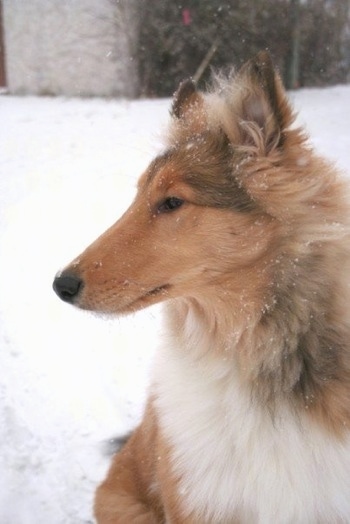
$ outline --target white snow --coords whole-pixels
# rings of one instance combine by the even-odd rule
[[[168,116],[169,100],[127,102],[110,100],[19,97],[1,96],[0,101],[0,401],[0,524],[85,524],[93,522],[91,508],[94,489],[105,473],[110,460],[104,452],[106,441],[133,428],[141,415],[152,354],[158,343],[159,307],[154,308],[131,317],[107,320],[75,309],[59,301],[51,289],[52,281],[57,270],[73,258],[121,214],[132,198],[136,179],[159,148],[159,136]],[[342,169],[349,171],[350,149],[350,86],[338,86],[327,89],[310,89],[292,93],[291,97],[300,113],[299,122],[306,124],[316,149],[335,160]]]

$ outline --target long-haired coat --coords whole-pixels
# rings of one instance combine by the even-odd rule
[[[211,91],[205,94],[198,92],[191,81],[183,83],[175,95],[166,147],[142,175],[135,200],[123,216],[55,279],[54,288],[61,298],[81,308],[107,313],[124,314],[166,300],[163,344],[157,355],[144,420],[114,459],[107,478],[97,490],[95,512],[99,524],[161,523],[182,524],[334,524],[350,522],[350,400],[349,203],[346,186],[333,167],[315,154],[307,144],[305,134],[293,125],[294,117],[285,93],[267,53],[263,52],[246,64],[234,78],[217,78]]]

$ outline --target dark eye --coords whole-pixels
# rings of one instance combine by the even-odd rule
[[[165,213],[173,211],[180,207],[181,207],[184,202],[182,199],[175,197],[167,197],[158,207],[158,212],[161,213]]]

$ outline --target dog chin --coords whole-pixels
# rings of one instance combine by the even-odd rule
[[[118,296],[113,298],[111,301],[105,300],[101,302],[96,301],[96,296],[90,301],[88,297],[83,296],[74,303],[74,306],[83,310],[93,312],[100,316],[109,317],[122,316],[131,314],[147,307],[163,301],[169,299],[169,290],[172,285],[167,284],[158,286],[135,298],[129,298],[126,300],[121,296],[119,296],[120,300],[118,300]]]

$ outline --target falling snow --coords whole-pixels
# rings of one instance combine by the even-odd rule
[[[128,431],[136,424],[142,410],[152,353],[159,342],[159,311],[157,307],[131,317],[114,320],[101,318],[72,308],[58,300],[51,288],[52,279],[57,270],[73,258],[124,211],[133,195],[136,179],[158,149],[158,135],[167,119],[169,100],[126,102],[53,98],[19,98],[4,96],[0,98],[1,129],[0,196],[1,271],[0,276],[0,333],[1,341],[0,364],[0,522],[6,524],[80,524],[92,522],[91,507],[94,488],[105,473],[109,460],[105,453],[107,441]],[[336,161],[345,170],[350,164],[350,87],[339,86],[330,89],[301,91],[291,96],[300,112],[299,122],[307,125],[316,148]]]

